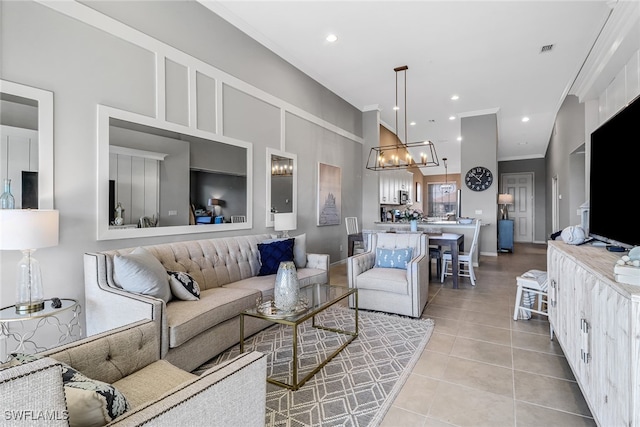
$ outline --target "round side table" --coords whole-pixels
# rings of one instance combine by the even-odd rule
[[[47,346],[37,345],[35,338],[36,332],[46,325],[54,325],[58,333],[57,341],[58,345],[81,338],[82,330],[79,317],[81,312],[81,306],[76,300],[61,298],[62,307],[54,308],[50,299],[45,300],[45,308],[37,312],[20,314],[16,312],[14,305],[0,309],[0,339],[7,341],[10,339],[18,344],[12,351],[7,350],[6,354],[0,354],[0,358],[4,358],[11,352],[38,352],[46,350]],[[63,321],[64,316],[59,316],[67,312],[71,319]],[[0,360],[1,363],[7,360]]]

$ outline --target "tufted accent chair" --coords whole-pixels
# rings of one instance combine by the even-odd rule
[[[235,358],[212,367],[198,376],[183,370],[160,358],[160,343],[157,328],[153,321],[145,320],[121,327],[40,353],[44,358],[28,363],[0,370],[0,393],[3,410],[10,414],[28,412],[55,415],[55,419],[40,419],[37,425],[70,425],[66,415],[72,400],[63,390],[61,361],[89,378],[112,384],[128,401],[130,409],[107,425],[112,426],[128,426],[151,425],[156,426],[201,425],[205,419],[216,425],[234,426],[259,425],[264,423],[266,395],[266,356],[254,351],[241,354]],[[36,425],[25,419],[24,425]]]
[[[358,289],[358,305],[360,309],[380,311],[415,317],[420,317],[427,302],[429,281],[429,257],[427,245],[427,235],[420,233],[375,233],[370,236],[368,251],[348,258],[347,271],[349,287],[354,287]],[[377,267],[376,258],[377,249],[395,249],[412,247],[413,256],[406,269]],[[352,298],[349,303],[353,307],[355,302]]]

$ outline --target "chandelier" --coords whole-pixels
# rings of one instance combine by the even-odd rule
[[[273,155],[272,157],[271,168],[271,176],[293,176],[293,160],[289,158],[282,157]]]
[[[409,67],[405,65],[395,68],[396,90],[396,103],[394,107],[395,113],[397,143],[394,145],[388,145],[371,148],[366,168],[371,170],[378,171],[406,169],[417,167],[428,167],[439,166],[439,162],[434,144],[429,140],[408,143],[407,108],[407,96],[406,73]],[[404,82],[404,94],[403,98],[404,102],[403,114],[404,120],[404,137],[405,141],[403,142],[400,136],[400,130],[398,126],[398,118],[400,109],[399,104],[398,73],[403,72]]]

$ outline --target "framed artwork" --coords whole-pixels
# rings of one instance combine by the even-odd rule
[[[420,182],[416,182],[415,185],[416,189],[415,190],[415,201],[417,202],[421,202],[422,200],[422,187]]]
[[[317,214],[317,226],[338,225],[341,223],[341,171],[340,167],[319,163],[318,166],[318,191]]]

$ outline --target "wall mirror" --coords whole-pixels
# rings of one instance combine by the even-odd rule
[[[266,222],[267,227],[273,227],[273,213],[297,213],[297,155],[269,148],[267,148],[267,153],[266,157],[267,161],[266,168],[267,175],[266,184],[266,199],[267,203]]]
[[[15,208],[53,209],[53,93],[43,90],[0,79],[0,180],[11,179],[11,191],[15,199]]]
[[[98,106],[98,240],[250,229],[252,220],[252,144],[105,106]]]

